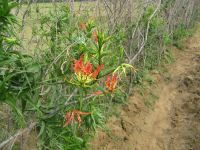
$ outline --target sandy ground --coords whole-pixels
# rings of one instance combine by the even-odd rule
[[[163,66],[167,71],[160,73],[152,70],[151,75],[154,79],[156,83],[150,86],[147,86],[144,91],[143,96],[135,89],[134,94],[130,99],[127,105],[123,105],[119,110],[121,116],[110,118],[107,124],[107,128],[110,129],[109,134],[104,132],[99,131],[95,140],[91,142],[92,146],[91,150],[200,150],[200,27],[196,34],[191,38],[185,41],[184,50],[178,50],[173,47],[173,52],[175,60],[174,64],[170,64]],[[146,96],[147,101],[150,94],[158,98],[152,108],[146,107],[144,100]]]

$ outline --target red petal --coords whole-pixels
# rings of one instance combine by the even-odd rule
[[[88,112],[80,112],[79,110],[79,114],[82,115],[88,115],[92,113]]]
[[[83,59],[84,55],[83,53],[80,57],[79,61],[83,64]]]
[[[111,80],[110,82],[111,78],[110,80],[110,75],[107,76],[106,84],[106,88],[109,89],[110,88],[110,84]]]
[[[77,116],[77,120],[79,125],[78,124],[78,128],[80,128],[82,120],[81,119],[80,115],[79,114],[75,115]]]
[[[79,61],[75,61],[74,65],[74,69],[73,67],[75,73],[79,73],[81,71],[81,67],[80,66]]]
[[[77,73],[78,73],[82,70],[83,66],[83,59],[84,55],[83,54],[81,55],[79,60],[75,60],[74,65],[74,72]]]
[[[78,110],[73,110],[74,114],[87,115],[91,113],[88,112],[82,112]]]
[[[68,120],[70,118],[71,114],[71,112],[69,112],[65,115],[65,119]]]
[[[106,83],[106,89],[110,92],[111,92],[116,88],[117,82],[117,76],[116,75],[112,75],[112,82],[111,79],[110,74],[107,78]]]
[[[100,71],[104,66],[105,65],[99,65],[96,70],[92,73],[91,77],[95,79],[96,79],[96,78],[98,75]]]
[[[115,89],[117,84],[117,77],[118,76],[114,75],[112,77],[112,88]]]
[[[65,117],[66,121],[65,125],[63,126],[65,127],[69,125],[70,123],[71,125],[71,123],[74,118],[74,114],[72,113],[71,115],[71,112],[68,112]]]
[[[87,115],[91,113],[87,112],[82,112],[78,110],[73,110],[73,114],[76,115],[77,119],[77,121],[79,125],[78,127],[80,128],[82,120],[81,119],[80,115]]]
[[[87,75],[91,74],[92,70],[92,64],[88,61],[83,70],[83,72],[86,76]]]
[[[101,91],[97,91],[92,94],[96,95],[100,95],[104,93]]]
[[[70,118],[70,125],[74,119],[74,113],[72,111],[72,114]]]

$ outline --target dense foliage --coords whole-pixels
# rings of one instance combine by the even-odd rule
[[[8,107],[12,109],[12,116],[13,128],[17,129],[24,128],[32,122],[35,122],[35,128],[38,136],[37,147],[40,149],[49,149],[74,150],[87,148],[89,139],[91,138],[95,130],[102,127],[112,111],[112,106],[124,102],[128,96],[131,85],[140,83],[145,70],[151,70],[163,60],[170,61],[171,55],[168,46],[174,44],[179,46],[179,40],[188,35],[187,29],[194,26],[194,21],[198,16],[198,9],[194,8],[192,14],[192,20],[186,23],[180,19],[174,24],[168,24],[167,14],[170,7],[176,1],[169,0],[160,4],[160,11],[158,12],[155,5],[150,5],[145,8],[138,22],[128,20],[128,24],[116,22],[113,26],[107,25],[99,25],[101,17],[93,18],[87,15],[72,14],[68,6],[61,4],[47,14],[38,11],[38,6],[36,10],[38,18],[37,23],[32,25],[32,31],[33,39],[37,41],[32,47],[30,54],[26,54],[20,49],[26,47],[23,42],[14,31],[21,28],[16,16],[10,11],[17,6],[17,3],[6,0],[0,0],[0,6],[0,102]],[[132,34],[133,28],[135,33],[139,34]],[[135,68],[133,64],[138,67]]]

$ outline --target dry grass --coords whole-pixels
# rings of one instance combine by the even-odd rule
[[[56,8],[57,9],[62,6],[67,5],[67,3],[33,3],[35,4],[31,4],[30,7],[26,4],[25,6],[25,4],[20,7],[19,12],[17,15],[21,24],[25,23],[24,24],[23,28],[16,27],[15,31],[16,31],[17,34],[19,39],[23,39],[20,41],[23,43],[21,43],[25,48],[22,50],[26,53],[30,53],[29,54],[33,53],[35,47],[37,42],[36,39],[33,39],[33,29],[38,26],[39,26],[39,20],[41,16],[47,14],[51,12],[56,12]],[[75,2],[74,8],[75,12],[75,14],[80,15],[87,14],[92,16],[95,9],[96,3],[97,2]],[[24,17],[25,12],[26,13],[25,17]],[[14,14],[16,11],[15,9]]]

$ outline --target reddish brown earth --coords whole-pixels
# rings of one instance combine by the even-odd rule
[[[184,50],[178,50],[173,47],[173,54],[176,61],[171,64],[161,66],[158,70],[160,71],[152,71],[149,75],[153,80],[155,84],[144,83],[143,95],[141,94],[141,89],[135,87],[134,94],[130,99],[127,105],[123,105],[119,110],[120,115],[111,117],[106,126],[110,131],[106,133],[102,131],[99,131],[94,141],[91,142],[92,150],[200,150],[200,30],[198,30],[194,37],[189,39],[184,42]],[[146,106],[151,103],[150,107]]]

